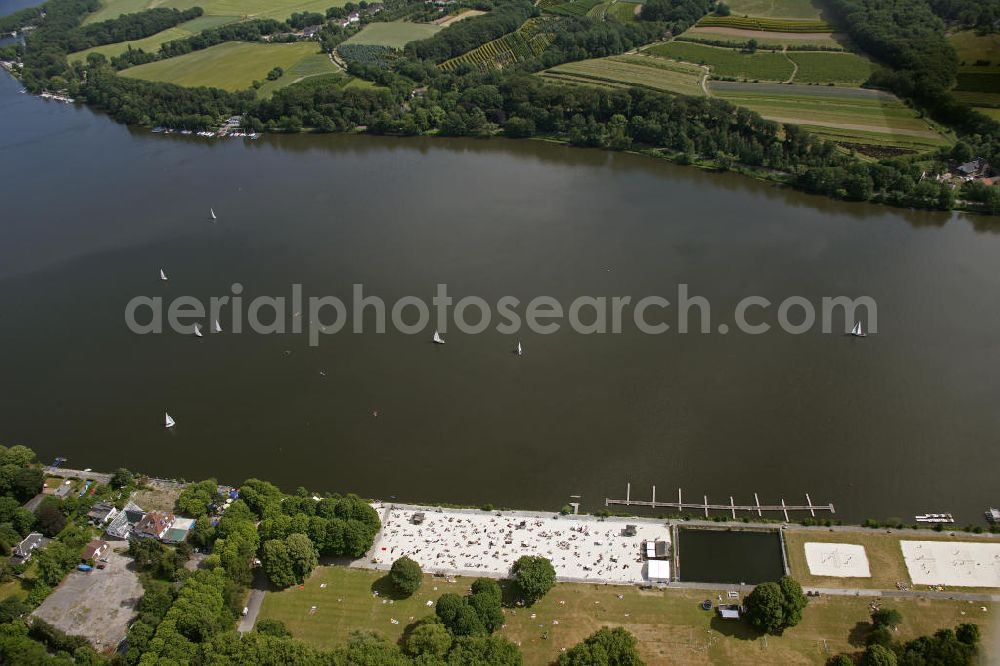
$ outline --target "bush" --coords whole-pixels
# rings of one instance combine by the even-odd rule
[[[396,587],[404,596],[409,597],[418,590],[422,580],[422,572],[420,566],[413,560],[405,556],[396,559],[390,570],[390,577],[393,583]]]

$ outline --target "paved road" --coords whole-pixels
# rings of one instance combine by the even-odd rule
[[[113,475],[111,474],[92,471],[87,471],[61,467],[46,466],[42,469],[46,475],[56,476],[63,478],[69,478],[92,479],[105,485],[109,484]]]
[[[813,591],[825,596],[843,596],[948,600],[987,602],[1000,602],[1000,594],[980,593],[971,593],[952,591],[939,591],[889,590],[853,588],[828,588],[802,587],[805,592]],[[726,591],[733,590],[746,594],[753,589],[754,585],[722,584],[686,582],[671,582],[664,589],[677,588],[681,589],[710,590]]]
[[[266,578],[259,569],[255,573],[249,600],[245,603],[248,610],[247,615],[241,618],[239,623],[238,630],[241,633],[246,633],[250,631],[254,628],[265,595],[267,583]]]

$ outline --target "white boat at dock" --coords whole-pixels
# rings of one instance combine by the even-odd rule
[[[928,513],[915,516],[915,520],[920,523],[954,523],[955,521],[951,513]]]

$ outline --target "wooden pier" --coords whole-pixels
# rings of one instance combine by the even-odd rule
[[[756,492],[754,494],[755,503],[751,505],[736,505],[734,499],[731,495],[727,504],[710,503],[707,495],[703,495],[702,502],[683,502],[682,489],[678,488],[676,502],[657,502],[656,497],[656,486],[652,485],[652,500],[631,500],[631,483],[627,483],[625,500],[605,498],[605,506],[639,506],[653,508],[671,508],[680,511],[691,509],[705,512],[704,516],[708,519],[710,511],[723,511],[731,513],[732,519],[737,519],[737,511],[756,513],[758,517],[763,517],[765,512],[782,512],[787,523],[789,519],[789,512],[809,511],[812,517],[816,516],[816,511],[835,513],[834,504],[814,504],[808,492],[804,495],[808,503],[801,505],[786,504],[784,499],[780,499],[780,505],[762,505]]]

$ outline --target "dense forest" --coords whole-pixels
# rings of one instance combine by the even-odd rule
[[[66,41],[67,50],[72,52],[106,44],[141,39],[201,16],[204,12],[199,6],[182,11],[175,9],[157,8],[131,14],[125,14],[117,18],[87,25],[71,32]]]
[[[967,28],[974,28],[983,32],[996,32],[1000,27],[1000,0],[929,0],[931,10],[948,23]]]

